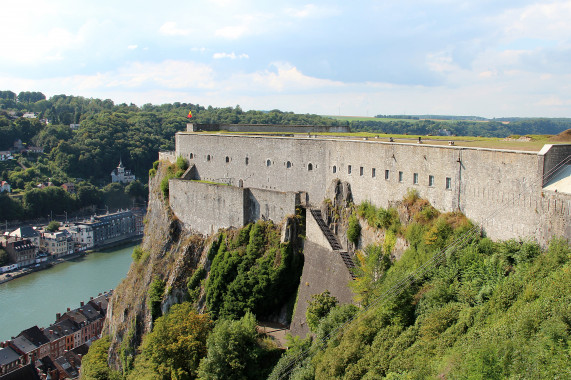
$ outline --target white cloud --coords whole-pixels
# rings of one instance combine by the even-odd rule
[[[134,44],[130,45],[129,46],[128,44],[127,49],[132,50],[134,50],[138,48],[138,45]]]
[[[187,36],[191,34],[192,30],[190,29],[179,28],[176,22],[172,21],[169,21],[165,23],[159,28],[159,33],[163,35],[170,36]]]
[[[298,8],[285,8],[285,14],[291,17],[303,19],[308,18],[324,18],[333,16],[341,14],[341,12],[334,4],[329,4],[325,7],[317,6],[314,4],[307,4]]]
[[[222,52],[224,53],[217,53],[213,54],[213,58],[216,59],[223,59],[227,58],[232,60],[239,59],[247,59],[250,57],[245,53],[237,55],[234,52],[230,53],[226,53]]]

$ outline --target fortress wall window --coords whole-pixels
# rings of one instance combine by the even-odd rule
[[[313,170],[313,166],[310,162],[308,165],[308,171],[312,171]]]
[[[207,161],[210,161],[211,160],[211,156],[209,155],[207,155]]]
[[[431,188],[432,187],[434,186],[434,177],[433,175],[429,175],[429,179],[428,184]]]
[[[373,178],[376,177],[376,169],[374,168],[372,168],[372,170],[371,174]]]
[[[450,177],[446,177],[446,189],[449,190],[451,189],[451,179]]]
[[[400,171],[399,170],[398,177],[399,182],[403,182],[403,173],[404,172]]]
[[[249,159],[247,156],[245,159],[245,164],[248,165],[249,163]]]
[[[351,165],[348,165],[348,174],[351,174],[352,169]]]
[[[287,161],[286,166],[287,168],[291,168],[292,164],[291,165],[291,161]]]
[[[190,153],[189,155],[189,159],[193,159],[194,157],[193,153]]]
[[[229,156],[226,156],[225,161],[227,163],[231,162],[230,161],[230,160]]]
[[[271,166],[271,161],[269,158],[266,162],[266,166],[269,166],[267,167]]]
[[[337,167],[334,165],[332,169],[332,172],[335,173],[337,172]]]
[[[364,172],[364,168],[362,167],[360,167],[360,176],[363,176]]]
[[[389,180],[390,175],[390,171],[388,170],[389,169],[385,170],[385,180]]]
[[[418,173],[414,173],[413,176],[413,184],[418,184]]]

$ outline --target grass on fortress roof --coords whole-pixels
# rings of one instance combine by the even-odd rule
[[[551,135],[539,135],[511,136],[507,138],[478,137],[468,136],[437,136],[415,135],[384,134],[364,132],[352,133],[313,133],[310,135],[326,138],[356,139],[372,141],[387,142],[392,137],[395,143],[417,143],[420,136],[424,144],[439,145],[449,145],[449,141],[454,141],[455,146],[527,151],[536,152],[540,151],[545,144],[567,144],[571,143],[571,130],[567,130],[555,136]],[[292,136],[291,132],[278,133],[274,132],[263,133],[259,132],[254,133],[221,131],[214,133],[230,134],[280,135]],[[302,137],[307,136],[306,134],[296,134],[295,137]],[[205,133],[212,133],[214,132],[202,132]]]

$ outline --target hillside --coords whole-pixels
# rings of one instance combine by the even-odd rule
[[[105,329],[110,336],[97,343],[87,356],[84,378],[247,378],[338,379],[379,378],[399,379],[516,378],[553,378],[570,372],[571,304],[571,250],[567,241],[555,239],[546,251],[533,242],[517,241],[494,242],[486,238],[461,214],[439,212],[413,192],[389,209],[377,208],[370,204],[325,202],[322,209],[341,225],[339,229],[357,249],[356,279],[351,285],[360,306],[340,305],[326,293],[316,296],[308,308],[307,319],[315,338],[296,337],[289,340],[289,350],[284,353],[269,338],[255,331],[256,319],[288,321],[299,279],[294,258],[300,243],[283,241],[283,228],[290,228],[289,236],[298,236],[295,218],[278,229],[264,221],[238,230],[227,230],[206,239],[188,232],[166,207],[160,184],[165,176],[176,169],[163,163],[150,181],[151,195],[144,242],[136,253],[128,276],[115,291]],[[98,367],[102,376],[92,375]]]

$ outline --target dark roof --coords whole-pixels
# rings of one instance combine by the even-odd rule
[[[109,298],[111,297],[112,293],[113,292],[110,292],[103,294],[89,301],[89,305],[90,304],[98,310],[104,314],[106,314],[107,308],[108,308]]]
[[[30,364],[25,366],[8,373],[4,375],[0,376],[0,380],[41,380],[41,379],[36,369],[33,364]]]
[[[44,333],[49,340],[52,341],[58,340],[62,337],[67,336],[72,334],[80,329],[79,325],[74,321],[70,319],[63,319],[51,325],[48,328],[44,329]]]
[[[89,347],[88,345],[84,343],[79,346],[72,349],[71,351],[78,355],[84,356],[85,355],[88,353]]]
[[[49,343],[49,340],[44,334],[38,327],[39,326],[34,326],[32,327],[22,331],[19,335],[20,336],[24,336],[25,337],[31,342],[38,347],[42,346],[44,344]]]
[[[20,356],[20,355],[11,348],[9,347],[5,347],[7,348],[0,348],[0,366],[6,365],[13,362],[18,360]]]
[[[18,348],[18,349],[24,353],[29,353],[37,349],[38,347],[36,346],[31,342],[23,336],[19,336],[12,340],[12,344]]]
[[[89,303],[79,309],[78,310],[91,322],[103,318],[104,316],[90,304]]]
[[[11,233],[12,236],[17,235],[23,238],[36,237],[40,236],[39,235],[39,234],[36,230],[29,226],[25,226],[17,229]]]
[[[29,239],[17,240],[11,240],[10,238],[6,244],[12,246],[14,250],[19,251],[34,249],[35,249],[35,247]]]

